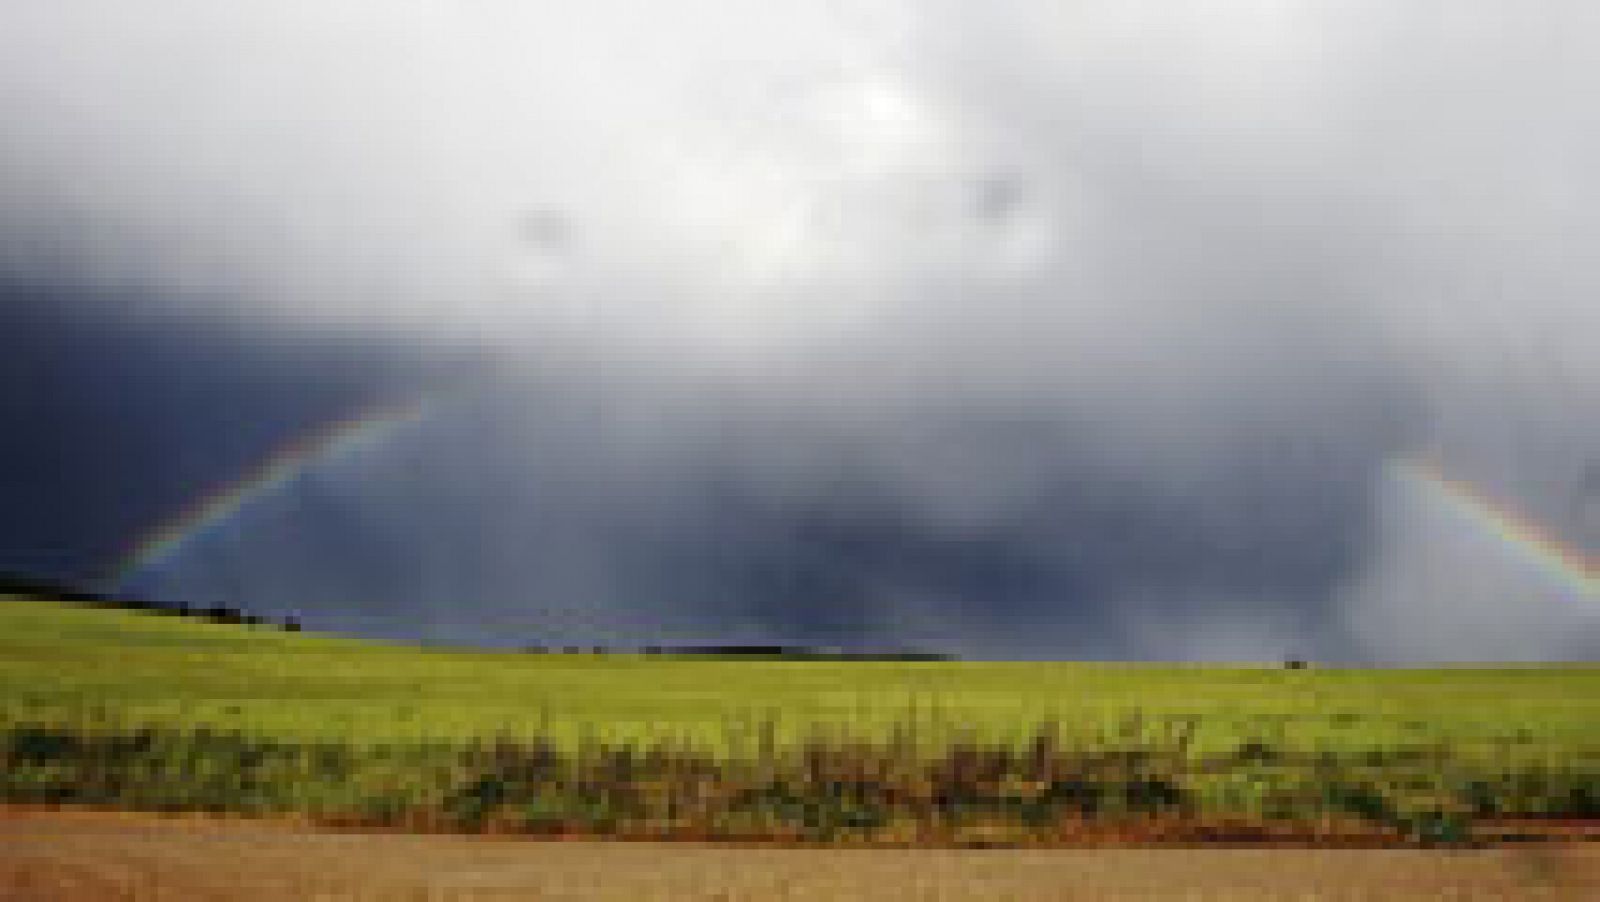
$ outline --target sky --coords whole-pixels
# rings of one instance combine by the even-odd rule
[[[1600,76],[1600,10],[1582,0],[1081,2],[844,0],[758,6],[733,0],[357,0],[220,4],[206,0],[0,2],[0,417],[0,568],[167,600],[227,604],[358,635],[497,645],[750,643],[929,648],[973,657],[1394,662],[1600,659],[1600,301],[1600,113],[1585,89]]]

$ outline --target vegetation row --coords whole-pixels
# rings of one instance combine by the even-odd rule
[[[1480,822],[1511,817],[1600,817],[1600,771],[1568,764],[1458,759],[1447,746],[1422,746],[1348,755],[1295,753],[1255,740],[1222,754],[1194,752],[1191,720],[1089,744],[1064,740],[1054,724],[1041,726],[1025,742],[1006,744],[961,739],[927,750],[907,726],[875,741],[819,731],[801,742],[780,743],[767,723],[755,753],[733,759],[683,741],[625,742],[586,740],[572,748],[542,737],[362,746],[333,742],[290,742],[202,729],[143,728],[101,732],[58,723],[12,724],[0,736],[0,802],[261,815],[298,815],[326,824],[421,830],[801,843],[1016,846],[1138,841],[1288,841],[1446,844],[1471,842]]]

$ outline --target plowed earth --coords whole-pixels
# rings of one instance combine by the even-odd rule
[[[270,822],[16,808],[0,810],[0,900],[532,899],[929,900],[1183,899],[1187,900],[1346,899],[1600,899],[1600,842],[1536,842],[1469,850],[1250,848],[1142,848],[995,850],[744,848],[687,843],[601,842],[342,832]]]

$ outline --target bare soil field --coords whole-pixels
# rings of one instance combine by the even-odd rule
[[[285,823],[11,808],[0,814],[0,900],[30,900],[393,899],[810,900],[865,899],[961,900],[1152,899],[1216,900],[1513,899],[1600,899],[1600,843],[1535,843],[1467,851],[1396,849],[1137,848],[1040,850],[975,850],[735,848],[684,843],[560,842],[453,836],[368,834],[301,828]]]

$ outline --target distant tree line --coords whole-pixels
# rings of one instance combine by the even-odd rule
[[[292,616],[275,619],[223,604],[193,604],[114,596],[24,575],[0,572],[0,594],[69,602],[105,608],[181,617],[219,624],[272,626],[288,631],[301,631],[301,623]],[[956,660],[956,655],[915,649],[897,649],[858,651],[790,645],[649,645],[627,648],[598,645],[581,646],[577,645],[553,646],[529,645],[521,650],[534,654],[636,654],[674,656],[728,657],[751,660],[837,660],[938,661]]]
[[[220,624],[274,626],[287,631],[300,631],[301,625],[298,619],[292,616],[276,619],[251,613],[223,604],[199,605],[115,596],[78,588],[19,574],[0,573],[0,593],[39,599],[62,601],[105,608],[183,617]]]
[[[953,654],[911,649],[854,651],[831,648],[781,645],[698,645],[680,646],[648,645],[636,647],[580,646],[547,646],[534,645],[524,647],[523,651],[534,654],[628,654],[731,657],[746,659],[827,660],[949,661],[957,659]]]

